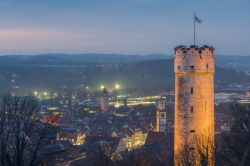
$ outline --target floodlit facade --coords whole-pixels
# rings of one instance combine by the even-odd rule
[[[61,131],[57,133],[57,140],[60,141],[68,141],[73,145],[83,145],[85,143],[85,139],[86,137],[85,133],[77,131]]]
[[[141,147],[145,144],[148,134],[149,133],[144,133],[141,129],[137,128],[138,129],[134,129],[132,134],[130,135],[128,135],[120,140],[116,149],[116,152],[114,153],[119,153],[124,151],[126,150],[130,151]]]
[[[175,48],[174,62],[175,82],[175,113],[174,136],[174,145],[175,161],[175,165],[178,165],[177,160],[178,156],[184,147],[186,147],[193,152],[194,156],[198,153],[198,148],[203,147],[208,147],[208,149],[202,149],[203,153],[208,152],[208,165],[214,165],[213,154],[212,146],[214,142],[214,83],[215,61],[214,48],[210,46],[205,45],[201,47],[195,46],[193,45],[188,48],[184,46],[179,46]],[[196,158],[195,165],[199,165],[200,160],[199,157],[195,157]]]
[[[141,129],[137,128],[135,130],[134,128],[133,135],[131,135],[131,136],[127,138],[127,145],[128,151],[130,151],[134,149],[142,147],[145,143],[148,133],[143,133]]]
[[[166,101],[162,96],[161,98],[158,102],[157,108],[156,111],[156,122],[155,131],[158,132],[166,132],[167,128],[167,121],[166,106]]]

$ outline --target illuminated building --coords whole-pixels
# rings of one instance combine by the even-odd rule
[[[247,91],[246,93],[246,97],[250,97],[250,91]]]
[[[188,48],[184,46],[179,46],[175,48],[174,64],[175,78],[175,114],[174,137],[174,142],[175,164],[177,165],[176,161],[178,154],[184,146],[189,148],[195,154],[197,154],[197,144],[195,141],[196,138],[203,139],[200,146],[208,147],[209,151],[207,154],[208,161],[208,165],[214,165],[213,160],[213,153],[212,146],[214,142],[214,83],[215,61],[214,48],[209,46],[198,47],[193,45]],[[198,157],[196,159],[196,165],[200,162]],[[202,151],[205,149],[203,147]]]
[[[132,111],[132,109],[127,106],[127,100],[125,97],[123,104],[124,102],[123,106],[116,108],[115,112],[114,110],[114,115],[118,117],[128,117]]]
[[[140,147],[144,145],[147,137],[147,134],[144,134],[141,129],[137,128],[133,130],[133,135],[129,137],[128,138],[127,146],[129,151]]]
[[[117,148],[116,149],[116,153],[119,153],[126,150],[131,151],[131,150],[139,148],[143,146],[144,145],[148,135],[148,133],[143,133],[141,129],[137,128],[133,129],[130,129],[131,134],[126,135],[126,137],[122,138],[121,139],[118,144]]]
[[[167,127],[166,124],[167,126],[166,122],[167,124],[166,107],[166,102],[164,98],[162,96],[161,98],[158,102],[156,113],[156,122],[155,131],[158,132],[165,132]]]
[[[131,113],[131,109],[129,109],[131,108],[121,107],[119,108],[114,111],[114,115],[118,117],[128,117],[130,114]]]
[[[242,104],[250,104],[250,97],[245,97],[240,99],[239,100],[238,98],[237,103]]]
[[[100,110],[101,112],[105,112],[109,110],[109,96],[106,89],[107,88],[103,88],[101,97],[100,98]]]
[[[86,137],[85,133],[78,131],[61,131],[57,133],[57,140],[60,141],[68,141],[73,145],[81,145],[85,143],[85,139]]]

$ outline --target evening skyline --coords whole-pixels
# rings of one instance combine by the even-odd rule
[[[107,0],[103,1],[97,0],[45,0],[41,1],[37,0],[0,0],[0,54],[27,54],[54,53],[58,52],[63,53],[110,53],[133,54],[149,54],[156,53],[173,54],[173,49],[176,45],[181,44],[189,45],[193,43],[193,11],[203,20],[202,24],[197,25],[197,44],[212,44],[216,49],[216,54],[231,55],[250,55],[250,49],[249,45],[250,39],[250,0],[219,0],[204,1],[192,0],[188,1],[180,0]]]

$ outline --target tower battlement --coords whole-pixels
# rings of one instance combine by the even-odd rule
[[[180,55],[191,54],[197,56],[209,56],[209,55],[213,56],[214,52],[214,47],[206,45],[204,45],[201,47],[200,47],[197,45],[192,45],[189,47],[183,46],[185,45],[182,45],[175,47],[174,52],[175,50],[175,55]]]
[[[214,73],[215,61],[214,49],[212,46],[204,45],[201,47],[200,47],[196,45],[191,45],[190,47],[186,47],[186,46],[181,45],[176,47],[175,46],[174,52],[175,50],[174,60],[175,58],[174,69],[175,73],[192,72],[205,72]]]

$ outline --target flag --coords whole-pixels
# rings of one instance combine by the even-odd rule
[[[198,23],[202,23],[202,20],[195,15],[194,16],[194,21]]]

